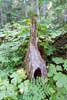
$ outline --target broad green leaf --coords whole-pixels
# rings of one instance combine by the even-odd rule
[[[57,64],[61,64],[65,62],[64,61],[63,58],[59,57],[54,57],[56,58],[52,58],[53,62]]]
[[[62,71],[62,67],[59,65],[57,65],[56,68],[57,71]]]
[[[52,64],[48,66],[48,77],[52,77],[55,73],[56,75],[56,69],[55,65]]]
[[[63,74],[59,72],[60,73],[55,74],[53,79],[56,81],[57,88],[58,87],[67,87],[67,76],[66,76]],[[67,88],[66,88],[66,89],[67,89]]]

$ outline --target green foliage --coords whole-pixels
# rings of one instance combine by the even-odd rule
[[[13,72],[10,76],[11,80],[12,78],[11,83],[15,85],[16,85],[22,82],[22,80],[26,79],[26,77],[25,73],[23,69],[19,69],[19,70],[16,71],[18,72]]]
[[[63,59],[62,57],[55,57],[53,56],[51,57],[52,61],[47,67],[48,73],[48,77],[44,79],[45,78],[38,78],[35,80],[29,81],[31,80],[25,79],[27,78],[25,70],[21,68],[22,66],[20,65],[24,63],[23,62],[25,55],[25,51],[26,53],[29,38],[28,35],[29,30],[25,30],[27,29],[22,25],[20,31],[16,33],[16,31],[14,31],[19,29],[19,26],[16,24],[14,24],[8,28],[10,32],[9,35],[7,31],[4,32],[6,39],[2,40],[0,46],[0,100],[33,100],[49,100],[66,100],[67,90],[67,74],[66,76],[64,72],[63,74],[63,68],[66,72],[67,68],[67,59]],[[40,45],[44,47],[44,52],[46,52],[47,56],[51,56],[53,53],[55,49],[52,45],[52,37],[47,33],[46,35],[47,30],[48,30],[47,26],[41,24],[41,25],[38,26],[39,38],[44,39],[48,38],[49,39],[42,42],[40,40]],[[30,23],[27,19],[27,24],[29,25]],[[12,28],[13,26],[13,30]],[[26,24],[26,21],[25,22]]]
[[[51,64],[52,65],[48,66],[49,74],[48,72],[48,77],[52,77],[55,73],[56,75],[56,69],[55,65]]]
[[[67,78],[64,74],[60,73],[57,73],[54,77],[54,79],[56,82],[57,87],[62,88],[60,87],[64,87],[66,90],[67,92],[67,87],[66,89],[67,85]]]
[[[1,44],[0,48],[1,46],[0,50],[1,48],[0,55],[0,64],[1,66],[0,67],[4,66],[3,67],[9,66],[7,67],[13,66],[11,67],[15,66],[16,63],[17,65],[18,61],[20,64],[19,60],[20,62],[22,58],[21,59],[20,54],[17,50],[19,46],[18,43],[13,42],[11,43],[12,42],[6,43]],[[19,53],[19,57],[18,55]],[[6,45],[6,46],[5,47],[5,45]],[[16,52],[16,53],[15,54],[15,52]],[[11,62],[12,62],[12,63],[11,64]]]
[[[11,73],[13,74],[10,74],[10,78],[12,78],[11,81],[11,82],[10,84],[7,76],[9,75],[7,72],[7,74],[3,74],[5,73],[4,70],[1,74],[0,79],[0,99],[2,99],[6,100],[8,98],[10,100],[18,100],[16,99],[23,100],[32,100],[34,97],[34,100],[38,100],[36,99],[39,98],[39,100],[45,100],[43,99],[47,100],[49,97],[49,100],[58,100],[56,99],[61,100],[59,99],[63,100],[67,100],[65,98],[65,96],[67,92],[67,76],[60,72],[56,72],[58,71],[62,71],[61,67],[60,65],[56,65],[56,66],[52,64],[51,63],[48,67],[48,78],[37,78],[37,79],[32,81],[28,80],[25,80],[26,76],[25,77],[25,73],[23,69],[20,69],[14,72]],[[6,76],[4,79],[3,77],[6,75]]]
[[[23,100],[27,100],[28,99],[28,100],[32,100],[32,99],[37,100],[39,98],[39,100],[43,100],[46,97],[44,92],[43,89],[44,87],[40,87],[42,86],[45,85],[44,80],[43,80],[43,83],[41,83],[42,81],[40,79],[38,79],[31,82],[28,81],[28,83],[26,83],[24,82],[22,86],[23,87],[23,85],[26,87],[24,88]],[[43,85],[42,85],[43,84]],[[23,89],[23,88],[22,89]]]
[[[17,100],[16,95],[17,97],[16,87],[11,84],[10,85],[8,80],[3,80],[5,81],[0,81],[0,100],[7,98],[13,98],[9,100],[15,99],[13,100]]]
[[[0,100],[67,100],[67,74],[64,72],[67,72],[67,59],[61,57],[53,56],[53,52],[57,49],[51,44],[54,42],[54,38],[65,32],[67,32],[67,24],[64,20],[64,12],[67,7],[65,6],[67,5],[65,1],[66,0],[44,0],[46,1],[39,0],[39,8],[41,8],[41,3],[43,6],[44,2],[47,4],[47,8],[46,15],[44,16],[38,16],[40,17],[40,21],[38,20],[37,28],[37,32],[39,37],[39,45],[43,47],[45,52],[47,56],[47,60],[50,60],[48,64],[47,65],[48,74],[47,78],[43,78],[43,77],[32,80],[32,81],[27,79],[27,76],[25,71],[23,68],[26,66],[23,66],[23,63],[29,40],[30,32],[31,19],[25,19],[24,17],[23,21],[19,22],[15,22],[16,20],[17,17],[16,7],[11,14],[12,18],[11,17],[11,21],[13,17],[13,22],[10,23],[7,23],[4,27],[4,28],[0,30]],[[52,7],[49,9],[48,10],[50,2],[52,3]],[[66,43],[65,48],[67,48],[67,44]],[[21,5],[23,4],[21,3],[17,5]],[[17,6],[18,7],[17,9],[21,9]],[[19,3],[20,0],[18,0]],[[3,0],[0,0],[1,1]],[[32,12],[32,9],[31,10]],[[33,15],[33,12],[32,13]],[[24,13],[23,14],[24,16]],[[5,38],[2,38],[3,37]]]
[[[6,37],[7,31],[4,32],[5,35],[3,36],[7,38],[4,39],[4,41],[1,41],[0,50],[0,68],[3,67],[8,67],[6,66],[11,67],[15,67],[17,65],[21,64],[24,57],[25,51],[25,46],[26,46],[28,41],[27,40],[25,41],[26,38],[25,33],[26,33],[29,31],[25,29],[27,28],[24,27],[23,26],[19,32],[16,31],[20,29],[19,28],[17,24],[13,24],[12,26],[9,26],[8,31],[10,32]],[[11,27],[13,27],[13,30],[11,30]]]
[[[63,58],[59,57],[52,58],[52,60],[57,64],[63,64],[64,62]]]
[[[24,72],[23,69],[19,70],[18,70],[14,72],[12,72],[12,74],[7,73],[6,75],[6,72],[2,71],[1,70],[0,79],[0,100],[8,100],[6,99],[13,100],[19,100],[17,99],[18,93],[18,86],[16,86],[22,82],[20,81],[22,81],[26,78],[25,71]],[[8,78],[9,75],[10,78]],[[11,82],[10,83],[10,81],[11,81]]]
[[[67,58],[64,62],[64,66],[63,64],[65,70],[67,70]]]
[[[57,65],[50,64],[48,67],[48,75],[49,79],[53,82],[51,83],[55,83],[53,84],[56,90],[55,94],[51,95],[50,100],[58,100],[56,99],[61,100],[59,99],[63,100],[67,100],[65,98],[65,96],[67,92],[67,87],[66,89],[67,85],[66,87],[67,83],[67,76],[66,75],[62,73],[62,66],[57,64],[61,64],[63,63],[64,66],[66,60],[64,61],[65,60],[58,58],[60,57],[56,57],[56,61],[54,57],[53,62],[54,60]],[[58,62],[59,62],[60,63],[58,63]],[[49,83],[50,83],[50,82],[49,81]],[[53,87],[53,86],[52,85],[52,87]]]

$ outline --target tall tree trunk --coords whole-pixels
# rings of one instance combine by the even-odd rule
[[[25,12],[25,17],[29,16],[27,14],[27,9],[26,0],[24,0],[24,4]]]
[[[36,0],[36,1],[37,13],[38,17],[40,17],[39,5],[39,0]]]
[[[2,8],[0,8],[1,18],[1,26],[2,28],[4,24],[3,21],[3,15]]]

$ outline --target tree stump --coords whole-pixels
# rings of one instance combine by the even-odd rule
[[[38,44],[37,46],[38,40],[36,29],[36,17],[34,16],[33,15],[32,20],[31,28],[30,41],[29,46],[27,52],[24,63],[25,63],[25,65],[28,77],[30,78],[28,79],[34,79],[35,78],[36,79],[37,75],[39,77],[43,76],[46,77],[47,76],[46,63],[42,58],[38,49]]]

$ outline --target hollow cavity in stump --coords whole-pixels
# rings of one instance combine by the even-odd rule
[[[34,77],[36,80],[37,77],[41,77],[41,69],[39,68],[37,68],[34,73]]]

